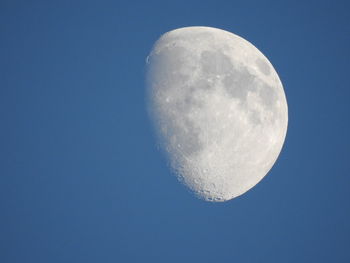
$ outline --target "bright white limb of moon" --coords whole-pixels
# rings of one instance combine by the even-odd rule
[[[171,31],[163,35],[155,44],[147,60],[147,78],[148,108],[161,147],[165,152],[176,175],[186,185],[200,198],[210,201],[226,201],[244,193],[258,183],[268,172],[275,162],[282,148],[286,134],[288,121],[288,108],[282,84],[274,68],[265,56],[249,42],[238,36],[223,30],[207,27],[187,27]]]

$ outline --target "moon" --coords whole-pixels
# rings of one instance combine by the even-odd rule
[[[198,198],[213,202],[223,202],[241,195],[256,185],[271,169],[280,153],[286,136],[288,121],[288,107],[282,84],[272,64],[256,47],[246,40],[228,31],[209,27],[184,27],[165,33],[154,45],[152,50],[146,60],[146,80],[147,106],[158,144],[166,155],[171,169],[180,181],[186,185]]]

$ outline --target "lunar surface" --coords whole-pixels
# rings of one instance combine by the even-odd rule
[[[268,172],[276,161],[284,142],[287,130],[288,118],[288,108],[282,84],[275,70],[267,58],[254,46],[244,39],[230,32],[210,27],[185,27],[168,32],[161,36],[146,59],[147,69],[146,79],[148,108],[160,148],[165,152],[171,168],[180,180],[200,198],[208,201],[219,202],[229,200],[246,192],[258,183]]]

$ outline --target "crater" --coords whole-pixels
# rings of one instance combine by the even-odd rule
[[[189,112],[195,107],[195,102],[191,98],[187,96],[183,100],[179,100],[170,104],[167,113],[163,117],[163,127],[162,136],[169,148],[169,151],[175,153],[183,155],[187,157],[203,149],[199,140],[200,129],[187,117]]]

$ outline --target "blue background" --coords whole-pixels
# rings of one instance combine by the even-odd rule
[[[350,262],[350,174],[349,155],[350,114],[349,69],[350,26],[348,1],[182,1],[28,1],[0,0],[0,263],[105,262]],[[261,183],[242,196],[225,203],[210,203],[194,198],[171,174],[161,153],[157,151],[145,109],[145,93],[144,84],[145,58],[160,35],[172,29],[193,25],[213,26],[233,32],[255,44],[271,61],[283,82],[289,106],[289,127],[285,145],[277,163]]]

